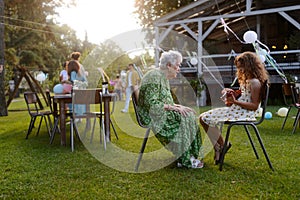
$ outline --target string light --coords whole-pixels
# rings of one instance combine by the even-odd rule
[[[3,23],[0,22],[1,25],[12,26],[12,27],[24,29],[29,30],[40,32],[45,33],[49,33],[56,34],[60,35],[64,33],[61,33],[57,32],[42,30],[43,29],[38,29],[26,27],[22,26],[14,25]]]

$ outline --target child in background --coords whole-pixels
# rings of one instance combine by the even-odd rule
[[[63,69],[60,73],[60,78],[59,78],[61,83],[67,82],[69,78],[68,75],[67,68],[68,62],[66,62],[68,61],[64,62],[62,68],[63,66]]]

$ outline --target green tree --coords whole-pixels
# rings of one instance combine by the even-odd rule
[[[13,70],[16,65],[26,66],[29,70],[36,71],[41,70],[48,73],[48,77],[52,80],[57,75],[57,71],[61,69],[61,65],[69,56],[72,51],[89,52],[92,45],[86,41],[84,43],[77,38],[74,30],[72,30],[68,25],[58,25],[55,20],[58,16],[57,9],[60,7],[67,7],[75,5],[75,0],[4,0],[5,4],[1,7],[4,14],[1,14],[1,27],[5,28],[4,36],[3,36],[5,43],[5,56],[7,60],[5,64],[6,77],[0,81],[0,88],[8,88],[8,80],[13,78]],[[0,105],[6,105],[2,101]]]
[[[4,42],[3,38],[4,34],[4,30],[3,19],[0,19],[1,22],[0,27],[0,65],[0,116],[7,116],[7,110],[5,97],[4,76],[5,78],[4,57]],[[4,1],[2,0],[0,0],[0,16],[3,16],[4,14]]]
[[[197,0],[135,0],[135,9],[136,7],[135,13],[137,14],[141,24],[144,28],[148,28],[153,27],[153,22],[159,18],[167,14],[193,2]]]
[[[85,68],[89,73],[88,79],[89,81],[89,86],[94,87],[98,87],[101,83],[103,80],[101,76],[101,72],[99,70],[103,69],[105,73],[106,73],[108,77],[114,79],[115,75],[120,72],[120,69],[125,69],[127,65],[131,60],[128,56],[115,42],[111,40],[107,40],[96,47],[88,54],[84,60],[83,64]],[[106,77],[105,80],[107,79]]]

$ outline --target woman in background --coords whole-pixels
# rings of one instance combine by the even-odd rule
[[[70,78],[69,79],[73,84],[75,80],[82,81],[87,81],[87,79],[84,73],[81,69],[81,67],[77,60],[72,60],[70,61],[69,61],[67,69],[68,69],[68,74]]]

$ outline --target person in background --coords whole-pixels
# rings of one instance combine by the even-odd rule
[[[216,126],[220,123],[227,121],[256,121],[255,117],[258,112],[260,104],[260,97],[262,94],[264,88],[263,85],[268,79],[268,73],[266,70],[264,65],[256,54],[251,52],[244,52],[236,57],[234,62],[237,69],[236,73],[240,87],[241,95],[238,99],[235,96],[235,91],[229,88],[222,89],[222,94],[227,95],[223,100],[226,106],[220,108],[216,108],[208,111],[201,114],[199,118],[201,124],[209,137],[214,148],[215,154],[214,156],[215,164],[219,164],[219,158],[221,154],[222,150],[224,146],[224,139],[222,138],[220,129]],[[227,145],[227,150],[232,146],[229,142]]]
[[[74,87],[74,83],[76,80],[82,82],[87,82],[86,76],[82,70],[80,70],[81,67],[78,61],[74,60],[70,60],[72,61],[69,61],[67,69],[68,69],[68,74],[70,78],[69,80],[73,85],[73,89]],[[79,116],[86,112],[86,105],[80,104],[76,104],[74,108],[75,113]],[[75,119],[76,122],[81,121],[81,119]],[[87,122],[87,125],[89,125],[89,119]],[[70,110],[72,110],[71,107]]]
[[[122,90],[123,92],[122,82],[118,73],[116,76],[116,80],[115,78],[114,83],[115,84],[114,87],[114,91],[117,95],[118,96],[118,100],[121,101],[122,99]]]
[[[88,74],[87,70],[86,72],[84,66],[81,64],[79,60],[80,60],[81,53],[79,52],[73,52],[71,55],[71,59],[77,61],[79,63],[80,67],[80,71],[81,71],[80,73],[81,75],[86,77]]]
[[[128,66],[128,70],[126,74],[126,78],[125,95],[126,95],[125,104],[124,108],[121,111],[121,112],[126,113],[128,112],[129,106],[131,95],[133,91],[133,88],[136,88],[139,84],[140,79],[138,74],[136,70],[134,70],[134,66],[133,64],[129,64]]]
[[[62,68],[63,66],[63,69],[60,73],[60,82],[63,83],[68,82],[69,77],[68,74],[67,68],[68,62],[66,62],[68,61],[64,62]]]
[[[143,77],[141,82],[141,86],[139,91],[137,112],[143,124],[150,126],[156,137],[164,146],[174,154],[177,160],[177,167],[198,168],[202,168],[204,165],[202,161],[198,159],[201,151],[202,142],[200,132],[200,128],[197,122],[197,118],[194,110],[188,107],[174,103],[170,88],[169,80],[175,78],[179,72],[180,68],[179,67],[182,61],[182,55],[176,51],[163,52],[160,58],[159,68],[148,71]]]
[[[81,81],[85,81],[86,83],[87,79],[84,72],[83,71],[82,69],[81,71],[81,66],[79,62],[75,60],[71,60],[71,62],[70,60],[67,66],[68,72],[68,74],[70,78],[69,79],[72,83],[76,80]]]

